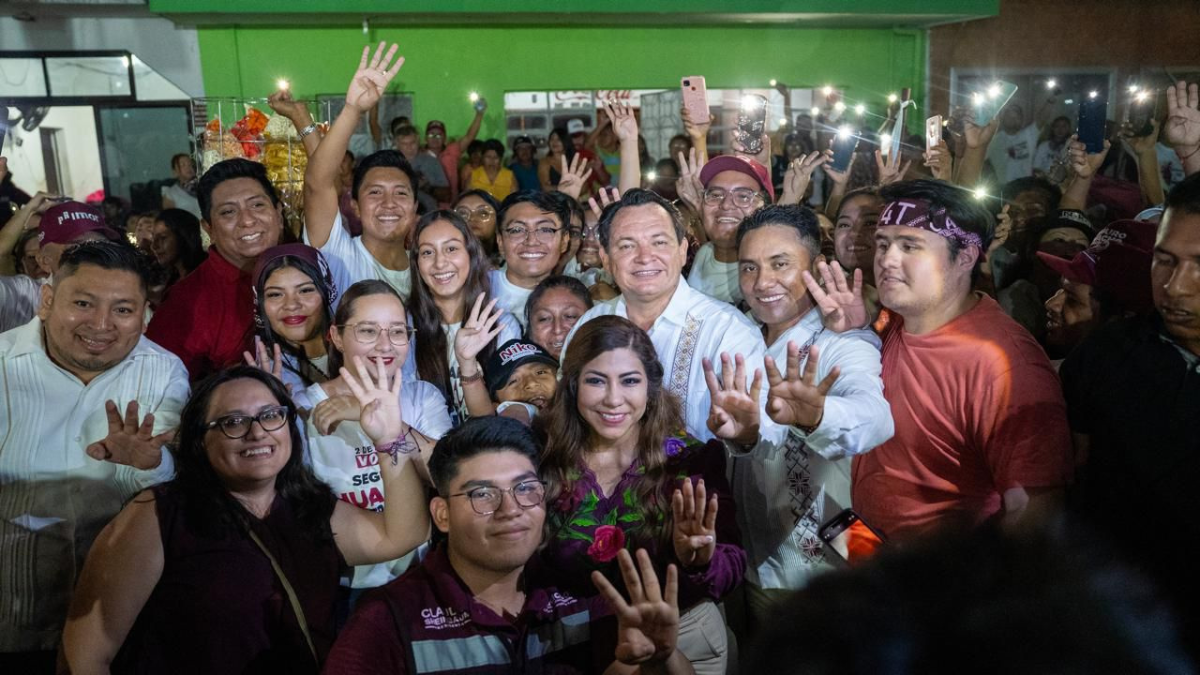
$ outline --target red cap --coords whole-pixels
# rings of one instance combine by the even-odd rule
[[[39,244],[69,244],[85,233],[94,231],[113,241],[120,240],[120,235],[107,226],[101,213],[94,207],[74,201],[68,201],[54,206],[43,213],[40,222]]]
[[[774,190],[769,171],[761,164],[754,160],[737,155],[723,155],[710,159],[702,168],[700,174],[700,182],[706,187],[715,176],[726,171],[735,171],[753,178],[770,197],[770,201],[774,203],[775,197]]]
[[[1040,260],[1048,267],[1066,279],[1098,288],[1110,293],[1124,309],[1136,312],[1146,311],[1153,307],[1150,278],[1150,269],[1157,228],[1156,224],[1130,220],[1115,221],[1099,232],[1087,249],[1079,253],[1070,261],[1042,252],[1037,253]]]
[[[426,134],[430,133],[432,130],[437,129],[441,131],[444,136],[446,132],[446,128],[443,122],[437,120],[433,120],[428,122],[425,129]]]

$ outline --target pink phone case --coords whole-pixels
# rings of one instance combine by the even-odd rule
[[[689,76],[681,78],[682,99],[684,106],[689,112],[691,119],[696,123],[704,123],[708,121],[710,113],[707,102],[705,78],[701,76]]]

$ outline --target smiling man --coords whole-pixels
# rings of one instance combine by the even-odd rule
[[[1171,600],[1184,626],[1185,642],[1195,648],[1200,642],[1200,614],[1194,602],[1192,563],[1200,553],[1200,527],[1191,512],[1196,482],[1200,479],[1200,436],[1196,429],[1196,414],[1200,409],[1200,174],[1191,175],[1173,188],[1165,201],[1166,209],[1157,232],[1148,278],[1156,312],[1114,321],[1099,328],[1064,361],[1061,372],[1078,457],[1086,461],[1081,473],[1083,513],[1097,530],[1108,535],[1163,588],[1163,597]]]
[[[687,281],[690,286],[719,300],[735,304],[742,300],[742,290],[739,285],[737,231],[740,223],[758,209],[774,202],[774,190],[767,169],[754,160],[736,155],[724,155],[708,161],[701,170],[700,177],[703,188],[702,222],[708,241],[697,252]]]
[[[260,254],[278,243],[284,227],[281,202],[262,164],[243,159],[232,159],[214,164],[198,181],[197,196],[204,217],[201,223],[212,242],[207,259],[194,271],[175,285],[157,310],[147,330],[147,337],[182,358],[194,382],[221,368],[242,362],[242,352],[250,348],[254,330],[254,306],[251,274]]]
[[[88,242],[68,248],[61,255],[53,282],[44,286],[37,318],[0,336],[0,379],[5,409],[0,422],[0,570],[0,672],[54,673],[54,657],[77,572],[95,536],[135,493],[172,476],[173,464],[163,443],[176,425],[188,392],[187,375],[179,359],[142,336],[147,298],[148,262],[127,244],[118,242]]]
[[[523,326],[527,325],[525,310],[527,299],[537,284],[554,273],[570,244],[569,226],[571,214],[569,205],[553,193],[528,191],[521,191],[508,196],[502,203],[498,219],[501,224],[497,231],[497,245],[505,260],[505,266],[490,272],[491,286],[500,306]]]
[[[941,182],[920,180],[885,187],[881,193],[886,202],[876,230],[875,277],[881,302],[890,318],[882,334],[882,380],[895,424],[895,436],[876,449],[853,460],[852,502],[865,521],[895,539],[911,538],[947,525],[974,525],[998,516],[1011,523],[1055,506],[1071,473],[1071,450],[1063,399],[1054,371],[1040,346],[989,297],[972,291],[972,278],[993,233],[994,220],[967,192]],[[866,325],[864,311],[854,323]]]

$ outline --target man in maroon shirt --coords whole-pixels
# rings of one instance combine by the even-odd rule
[[[638,551],[638,572],[628,551],[619,552],[622,576],[631,598],[628,603],[601,574],[592,573],[601,595],[581,599],[558,589],[553,572],[532,559],[543,536],[545,485],[537,476],[538,447],[530,430],[519,421],[501,417],[473,418],[438,440],[428,467],[438,493],[429,504],[434,524],[448,537],[418,567],[363,599],[335,644],[324,668],[326,674],[349,675],[445,672],[480,674],[523,672],[586,673],[693,673],[691,665],[675,647],[678,634],[677,575],[673,565],[668,570],[664,595],[646,552]],[[615,633],[609,613],[616,615]]]
[[[149,339],[179,356],[186,367],[193,382],[217,370],[240,362],[243,351],[250,346],[254,330],[251,273],[261,253],[279,242],[284,226],[281,202],[262,165],[245,159],[232,159],[215,164],[198,180],[197,197],[203,217],[201,224],[212,240],[208,257],[197,269],[173,286],[151,320],[146,334]]]

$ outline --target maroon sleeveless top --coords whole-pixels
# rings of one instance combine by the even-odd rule
[[[184,496],[170,482],[153,488],[164,553],[163,573],[114,661],[112,673],[317,673],[320,667],[313,659],[283,587],[264,552],[244,533],[231,533],[219,539],[201,535],[187,524]],[[253,524],[254,530],[279,563],[300,600],[320,661],[324,661],[334,639],[334,612],[339,574],[345,563],[332,540],[319,543],[309,538],[296,520],[291,505],[278,495],[267,517]]]

